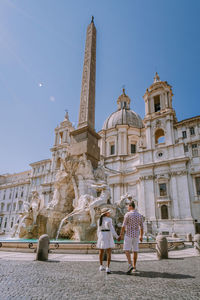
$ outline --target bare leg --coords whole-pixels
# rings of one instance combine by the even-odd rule
[[[111,260],[111,248],[107,249],[107,267],[109,268]]]
[[[136,264],[137,260],[138,252],[134,252],[133,255],[133,267],[136,268]]]
[[[104,251],[105,250],[101,249],[99,251],[99,259],[100,265],[103,265],[103,255]]]
[[[130,251],[125,251],[125,252],[129,265],[132,265],[131,258]]]

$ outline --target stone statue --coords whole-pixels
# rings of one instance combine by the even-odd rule
[[[54,187],[54,191],[52,201],[48,204],[47,209],[54,209],[60,202],[63,195],[64,197],[64,192],[62,188],[62,186],[66,184],[67,183],[66,179],[67,177],[67,173],[64,171],[59,170],[56,175],[55,180]]]
[[[57,239],[62,229],[63,225],[67,223],[65,226],[65,236],[69,236],[73,230],[73,238],[80,240],[90,240],[93,238],[96,231],[96,221],[99,216],[100,208],[105,207],[103,206],[108,206],[112,208],[109,203],[110,197],[110,191],[109,187],[105,184],[97,184],[97,183],[90,186],[97,191],[95,192],[100,193],[99,197],[95,197],[89,194],[81,195],[78,200],[75,204],[74,209],[71,213],[67,214],[65,218],[61,221],[57,235]]]
[[[84,153],[80,159],[79,162],[76,173],[77,176],[80,176],[86,180],[87,179],[94,179],[93,169],[92,164],[90,160],[87,160],[86,154]]]
[[[24,202],[24,212],[20,214],[20,218],[17,223],[13,226],[13,229],[11,233],[11,237],[28,238],[32,238],[36,236],[37,234],[37,228],[36,230],[37,224],[37,217],[44,207],[44,198],[38,195],[40,194],[36,191],[32,191],[32,195],[30,203],[28,202]]]
[[[104,204],[110,204],[110,197],[111,199],[110,189],[108,185],[104,184],[93,184],[92,187],[96,189],[96,191],[100,193],[100,196],[96,198],[89,204],[89,208],[91,219],[91,226],[96,226],[95,221],[95,209],[96,209]]]
[[[116,210],[115,223],[117,228],[117,232],[118,230],[119,232],[122,225],[124,217],[127,211],[127,206],[130,201],[132,201],[133,198],[131,194],[126,193],[126,194],[121,196],[119,201],[115,204],[116,206]]]
[[[32,210],[33,218],[33,222],[35,226],[36,225],[37,217],[40,211],[43,209],[44,205],[44,198],[38,195],[40,194],[36,191],[32,191],[32,198],[30,203],[30,207],[29,212],[31,208]]]

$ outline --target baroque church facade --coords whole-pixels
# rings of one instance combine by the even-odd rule
[[[31,201],[32,192],[36,191],[44,198],[45,207],[52,200],[56,173],[63,168],[62,161],[70,151],[73,143],[73,154],[78,156],[80,145],[84,148],[86,144],[80,142],[84,135],[91,136],[91,141],[99,142],[88,151],[93,151],[93,166],[97,166],[98,151],[100,154],[100,159],[98,163],[103,167],[107,175],[107,182],[111,191],[111,203],[117,203],[121,196],[128,194],[134,198],[138,211],[145,217],[145,231],[154,234],[161,232],[167,234],[174,232],[181,235],[191,233],[200,232],[200,116],[193,117],[178,122],[172,102],[173,95],[171,86],[165,81],[161,81],[157,73],[151,86],[147,88],[144,97],[145,115],[144,119],[131,109],[131,101],[124,89],[117,101],[117,110],[110,115],[105,121],[102,129],[98,134],[94,132],[95,94],[96,48],[96,31],[93,20],[88,27],[86,43],[86,49],[91,48],[91,53],[85,50],[85,58],[83,70],[83,77],[81,99],[88,98],[89,112],[92,117],[88,117],[90,121],[85,123],[84,106],[84,101],[80,101],[79,126],[75,129],[69,119],[68,112],[58,127],[55,128],[55,142],[51,149],[52,154],[50,158],[30,164],[31,169],[27,171],[13,174],[0,174],[0,232],[10,232],[19,219],[25,208],[26,203]],[[89,56],[91,56],[91,67],[89,77],[87,65]],[[87,78],[93,78],[93,82],[86,84]],[[79,140],[78,146],[74,145],[74,140]]]

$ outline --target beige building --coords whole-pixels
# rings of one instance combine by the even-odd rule
[[[124,92],[117,100],[117,110],[108,117],[104,123],[102,130],[99,133],[101,137],[100,144],[101,154],[104,165],[109,175],[108,181],[112,192],[112,201],[115,203],[120,196],[126,193],[132,194],[137,203],[138,209],[146,219],[146,230],[153,233],[162,232],[170,233],[175,232],[182,234],[189,232],[193,233],[200,230],[200,116],[195,117],[178,122],[172,104],[172,87],[165,81],[161,81],[157,73],[152,84],[147,90],[144,96],[145,108],[145,116],[143,121],[134,111],[130,110],[130,99]]]

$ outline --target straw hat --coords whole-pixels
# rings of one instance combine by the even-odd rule
[[[101,216],[109,212],[110,214],[111,212],[112,211],[108,208],[103,208],[101,211]]]

